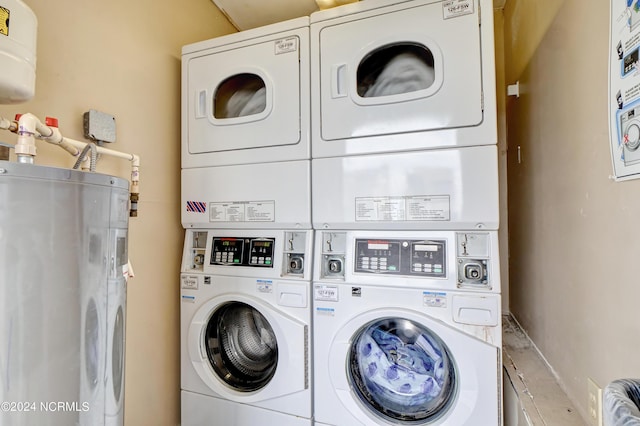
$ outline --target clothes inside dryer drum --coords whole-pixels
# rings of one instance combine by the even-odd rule
[[[373,322],[360,330],[355,337],[350,351],[349,378],[355,385],[356,392],[364,405],[376,413],[394,421],[425,424],[442,416],[455,398],[456,390],[456,376],[454,362],[445,344],[429,330],[419,324],[405,319],[388,318]]]
[[[277,339],[273,330],[264,316],[254,308],[241,302],[233,302],[225,305],[217,310],[212,316],[208,324],[205,338],[208,357],[217,375],[228,384],[241,391],[255,391],[265,386],[271,379],[275,373],[278,357]]]
[[[412,45],[394,45],[380,49],[365,58],[358,67],[357,77],[358,81],[358,94],[364,98],[386,96],[409,93],[429,88],[434,82],[435,78],[433,54],[425,46]]]
[[[218,119],[224,119],[242,117],[262,113],[266,107],[266,89],[265,82],[258,75],[247,73],[243,73],[228,78],[218,86],[215,93],[214,108],[214,117]]]

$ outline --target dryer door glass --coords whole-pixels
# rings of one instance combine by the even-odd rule
[[[266,89],[265,82],[257,75],[249,73],[242,73],[228,78],[217,87],[215,92],[213,109],[214,117],[219,119],[241,117],[257,114],[263,112],[266,107]]]
[[[236,390],[250,392],[263,388],[273,377],[276,370],[278,358],[278,349],[275,333],[265,317],[253,307],[247,304],[239,302],[231,302],[223,305],[214,311],[208,322],[204,339],[209,362],[220,379]]]
[[[367,98],[406,94],[414,92],[424,91],[434,84],[435,78],[433,53],[426,46],[415,43],[393,44],[380,48],[366,56],[359,65],[357,71],[357,91],[359,96]]]
[[[403,318],[384,318],[368,323],[355,334],[349,351],[348,378],[362,404],[380,417],[395,422],[401,422],[427,424],[440,418],[450,407],[456,395],[456,370],[454,361],[448,348],[440,338],[421,324]]]

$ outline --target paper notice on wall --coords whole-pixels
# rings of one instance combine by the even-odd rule
[[[610,51],[609,89],[610,133],[610,145],[615,180],[640,179],[640,2],[633,0],[611,0]]]

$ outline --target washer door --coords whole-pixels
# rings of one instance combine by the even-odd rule
[[[192,364],[198,375],[210,389],[220,396],[238,402],[256,402],[308,389],[308,327],[303,323],[259,300],[241,295],[226,295],[209,300],[196,312],[190,325],[188,336],[188,349]]]
[[[411,310],[383,308],[366,311],[344,323],[330,342],[319,342],[329,344],[328,357],[317,359],[317,363],[325,363],[335,397],[345,408],[341,415],[349,415],[362,424],[423,426],[440,424],[463,425],[471,424],[494,425],[499,423],[500,368],[501,364],[499,348],[480,340],[425,314]],[[333,414],[321,413],[329,418]]]
[[[375,414],[395,422],[424,422],[440,417],[450,406],[456,395],[456,368],[449,349],[441,339],[426,327],[412,320],[401,318],[388,317],[372,321],[359,329],[354,336],[349,350],[347,372],[349,381],[353,383],[355,392],[361,403]]]
[[[208,359],[215,372],[221,380],[233,388],[242,391],[256,391],[264,387],[274,376],[278,360],[278,347],[275,333],[267,320],[258,310],[243,302],[229,302],[218,307],[208,321],[204,337],[204,344]]]

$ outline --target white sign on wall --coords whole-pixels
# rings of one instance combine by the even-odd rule
[[[640,2],[636,0],[611,0],[610,51],[609,89],[610,133],[610,145],[615,180],[623,180],[640,178]]]

